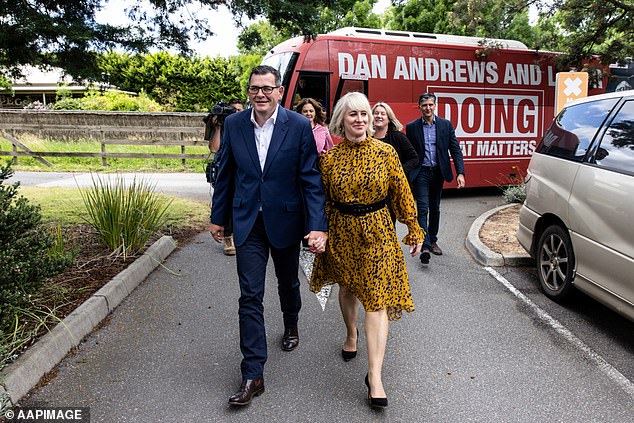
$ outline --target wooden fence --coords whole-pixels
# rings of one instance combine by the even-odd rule
[[[0,156],[11,156],[16,164],[19,157],[32,157],[50,167],[52,165],[43,157],[87,157],[102,158],[102,166],[107,166],[107,158],[180,159],[183,165],[189,160],[194,159],[198,160],[207,158],[207,154],[186,153],[186,147],[207,145],[207,141],[203,140],[204,134],[203,114],[185,113],[128,113],[94,112],[61,112],[4,111],[0,113],[0,135],[12,143],[12,151],[0,151]],[[100,152],[59,152],[33,151],[19,139],[22,134],[33,134],[41,138],[66,139],[95,139],[100,145]],[[165,153],[122,153],[108,152],[108,145],[135,145],[180,146],[180,153],[169,154]]]

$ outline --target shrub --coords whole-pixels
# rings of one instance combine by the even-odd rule
[[[41,225],[41,215],[38,207],[29,203],[24,197],[18,196],[19,182],[8,186],[3,182],[13,174],[10,162],[0,168],[0,340],[5,331],[12,325],[15,311],[28,302],[30,296],[36,293],[46,279],[56,275],[66,268],[72,260],[72,255],[52,251],[54,241],[51,237],[47,228]]]
[[[140,251],[151,237],[164,225],[167,219],[166,213],[171,203],[169,199],[154,192],[156,187],[142,180],[137,181],[135,177],[131,184],[126,188],[124,179],[120,175],[111,183],[105,182],[98,178],[93,178],[93,186],[87,190],[82,190],[81,194],[88,213],[87,223],[91,225],[97,232],[101,242],[109,248],[116,254],[120,254],[124,256],[133,255]]]
[[[82,98],[60,97],[52,108],[56,110],[93,110],[116,111],[132,111],[151,112],[162,111],[161,105],[149,98],[145,93],[141,93],[137,96],[133,96],[125,93],[114,91],[101,92],[95,91],[90,91]]]
[[[525,185],[523,183],[515,185],[509,185],[501,187],[503,197],[507,203],[523,203],[526,198]]]
[[[52,105],[52,110],[82,110],[82,99],[78,98],[69,97],[65,97],[58,100]]]

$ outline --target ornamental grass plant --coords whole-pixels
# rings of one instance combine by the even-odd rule
[[[167,211],[173,201],[155,192],[155,186],[141,179],[134,178],[130,185],[126,186],[123,177],[119,176],[111,181],[105,181],[94,175],[92,179],[93,185],[90,189],[80,191],[87,211],[86,222],[94,228],[98,234],[100,241],[105,245],[116,255],[121,255],[125,258],[134,255],[142,249],[150,239],[167,221]]]

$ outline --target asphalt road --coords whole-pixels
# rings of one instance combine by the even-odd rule
[[[384,413],[368,409],[364,382],[367,358],[363,333],[357,359],[345,364],[339,356],[344,331],[334,289],[324,311],[305,285],[302,292],[304,304],[300,320],[300,348],[287,354],[279,348],[283,326],[271,266],[265,302],[270,357],[265,370],[266,392],[245,409],[231,409],[225,403],[240,383],[237,309],[238,291],[233,258],[222,255],[222,248],[205,233],[178,250],[122,303],[103,327],[84,340],[77,353],[64,359],[51,383],[31,395],[22,405],[89,406],[93,422],[221,422],[225,421],[322,422],[415,421],[452,422],[634,422],[634,391],[632,386],[633,325],[588,300],[572,307],[561,307],[541,297],[530,269],[497,269],[501,276],[519,286],[543,312],[553,315],[574,335],[570,339],[545,321],[543,315],[518,297],[469,256],[463,242],[474,218],[503,202],[495,192],[469,191],[448,195],[443,201],[440,243],[446,253],[424,268],[415,258],[407,260],[416,311],[391,324],[383,378],[390,404]],[[178,193],[188,189],[181,180]]]

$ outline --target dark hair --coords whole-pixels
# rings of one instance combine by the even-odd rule
[[[433,100],[434,104],[436,104],[436,96],[432,93],[424,93],[419,96],[418,103],[419,104],[423,101],[431,99]]]
[[[237,98],[233,98],[229,100],[228,104],[231,105],[239,104],[244,105],[243,101],[241,99]]]
[[[261,65],[253,68],[249,76],[248,82],[249,80],[249,84],[253,75],[260,75],[273,74],[275,78],[275,85],[280,87],[281,83],[281,77],[280,72],[276,69],[270,66],[266,65]]]
[[[325,124],[326,114],[322,107],[320,103],[314,99],[310,98],[302,98],[299,102],[295,107],[295,111],[301,114],[302,108],[307,104],[311,104],[315,110],[314,122],[323,125]]]

